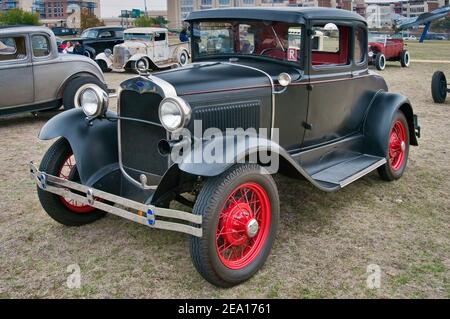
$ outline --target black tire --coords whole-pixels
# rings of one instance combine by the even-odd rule
[[[261,167],[255,164],[239,164],[234,166],[222,174],[216,177],[210,178],[206,181],[198,197],[193,209],[193,213],[199,215],[203,216],[202,228],[203,230],[203,238],[191,236],[190,241],[190,252],[193,264],[197,270],[206,280],[214,285],[221,287],[230,287],[246,281],[256,273],[264,264],[269,254],[276,236],[279,219],[279,198],[277,188],[272,176],[265,174],[261,174]],[[216,249],[216,232],[219,222],[219,216],[229,196],[238,186],[245,183],[254,183],[260,186],[266,192],[270,205],[270,219],[267,235],[261,242],[260,250],[249,262],[246,266],[239,269],[231,269],[224,265],[220,259]]]
[[[433,99],[435,103],[444,103],[446,99],[447,95],[447,81],[444,73],[440,71],[437,71],[433,74],[431,87],[432,95]]]
[[[406,169],[408,160],[410,144],[410,135],[409,126],[406,117],[402,111],[398,110],[394,117],[390,127],[389,135],[386,137],[388,146],[387,154],[386,158],[387,162],[386,164],[378,168],[378,172],[381,178],[386,181],[393,181],[401,178],[404,173]],[[389,154],[389,147],[390,135],[393,129],[394,125],[399,120],[403,125],[405,129],[406,140],[405,143],[404,158],[401,166],[396,169],[393,169]]]
[[[385,54],[380,53],[376,55],[375,62],[375,67],[379,70],[381,71],[385,69],[386,63],[386,59],[384,55]]]
[[[94,50],[92,49],[85,49],[85,51],[84,55],[89,58],[92,59],[94,59],[96,56],[96,54]]]
[[[71,80],[66,86],[63,93],[63,104],[65,111],[76,107],[75,101],[75,97],[78,90],[84,85],[90,83],[97,85],[106,91],[106,85],[101,81],[97,78],[89,75],[82,75]]]
[[[96,60],[97,63],[101,69],[103,73],[108,73],[112,71],[112,69],[108,67],[106,62],[102,60]]]
[[[39,199],[42,206],[49,216],[57,222],[67,226],[80,226],[91,223],[105,216],[105,212],[95,209],[87,213],[76,213],[65,206],[59,196],[43,190],[38,187],[37,190]],[[48,150],[44,156],[40,165],[40,171],[51,175],[58,176],[64,163],[72,153],[71,147],[66,139],[62,138],[54,143]],[[71,176],[70,180],[79,181],[79,177],[75,166],[70,175]]]
[[[404,67],[409,67],[410,63],[410,56],[409,51],[405,50],[404,49],[401,53],[400,60],[401,66]]]

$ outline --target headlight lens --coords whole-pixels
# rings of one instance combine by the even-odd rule
[[[171,132],[175,132],[181,129],[186,126],[190,119],[191,113],[191,109],[189,105],[182,99],[178,97],[170,97],[164,99],[161,103],[159,109],[159,115],[161,123],[166,129]]]
[[[369,51],[368,54],[369,57],[373,57],[373,55],[374,55],[372,51]]]
[[[108,95],[103,89],[98,86],[94,84],[86,84],[81,87],[77,92],[75,97],[76,105],[82,108],[84,113],[88,118],[92,118],[97,117],[103,115],[106,111],[108,107]]]
[[[80,103],[86,115],[90,117],[94,116],[97,112],[100,105],[100,101],[99,98],[94,90],[90,88],[88,88],[81,94]]]

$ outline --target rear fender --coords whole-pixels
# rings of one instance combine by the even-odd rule
[[[367,140],[366,147],[367,147],[366,151],[370,154],[382,157],[386,157],[388,148],[390,129],[391,131],[391,124],[397,111],[401,110],[404,114],[407,120],[410,134],[410,145],[418,146],[418,142],[415,130],[414,117],[413,110],[409,101],[405,96],[397,93],[379,92],[372,103],[367,114],[363,127],[363,133]]]
[[[82,110],[78,108],[63,112],[54,117],[46,123],[39,133],[39,139],[44,140],[49,140],[60,137],[65,138],[69,143],[74,154],[78,170],[82,184],[89,186],[93,185],[103,177],[118,169],[117,123],[105,119],[99,120],[95,120],[90,124]],[[108,111],[107,117],[115,117],[116,114]]]

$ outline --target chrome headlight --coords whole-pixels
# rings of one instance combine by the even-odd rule
[[[106,111],[108,107],[109,102],[109,98],[107,93],[101,88],[97,85],[93,84],[86,84],[81,87],[77,92],[75,97],[76,105],[82,108],[85,115],[89,118],[94,118],[103,115]]]
[[[159,116],[161,123],[165,129],[171,132],[175,132],[185,127],[189,122],[192,112],[190,107],[182,98],[178,97],[169,97],[162,100],[159,107]]]
[[[369,51],[368,54],[369,57],[373,57],[374,53],[371,51]]]
[[[104,52],[107,57],[109,57],[113,54],[112,53],[111,49],[105,49],[105,51]]]

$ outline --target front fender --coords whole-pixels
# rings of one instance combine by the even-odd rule
[[[118,169],[117,123],[103,119],[101,120],[94,120],[90,125],[84,113],[80,108],[63,112],[54,117],[46,123],[39,133],[39,139],[44,140],[50,140],[58,137],[62,137],[68,140],[74,154],[78,170],[82,184],[88,186],[92,186],[103,177]],[[107,117],[115,117],[115,113],[108,111]]]
[[[97,60],[101,60],[103,61],[107,64],[108,68],[111,68],[113,63],[113,57],[112,55],[108,56],[104,53],[99,53],[95,58],[96,62]]]
[[[398,93],[378,92],[370,107],[364,122],[363,133],[367,140],[366,146],[367,148],[367,153],[382,157],[386,157],[388,148],[390,130],[392,122],[397,111],[401,110],[404,114],[408,122],[410,137],[410,144],[417,146],[418,142],[415,131],[414,116],[410,101],[404,96]]]

